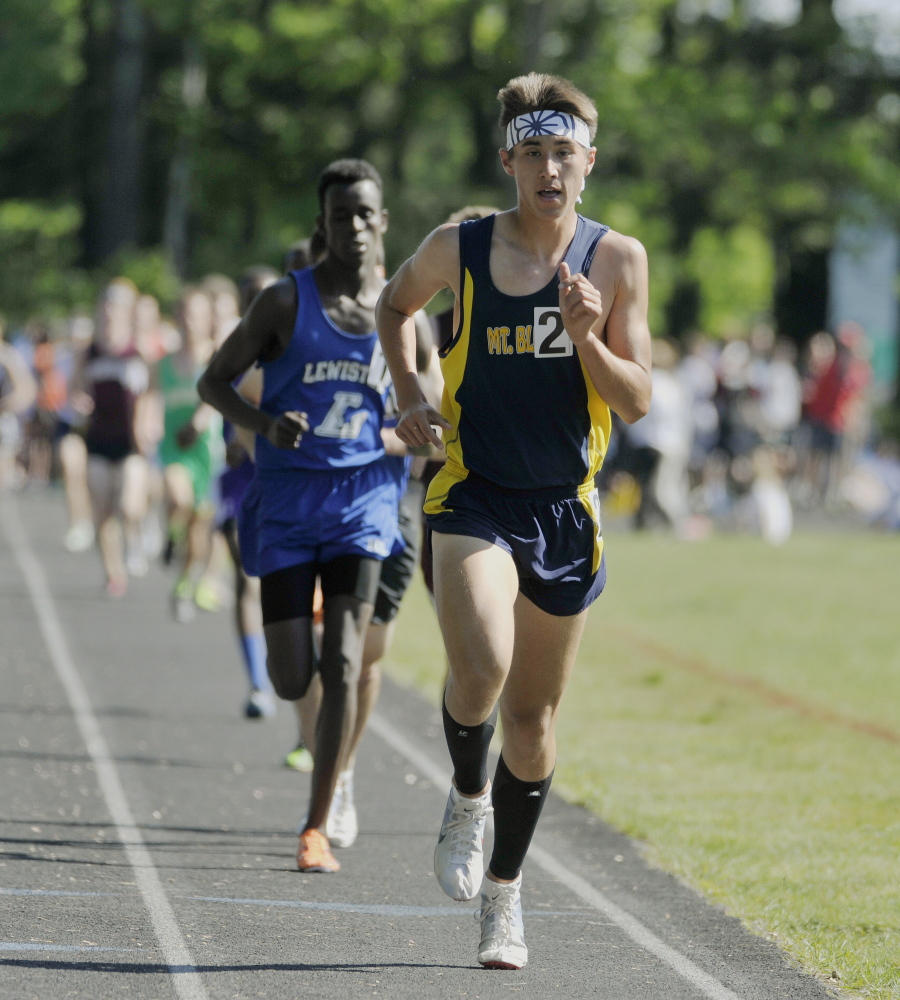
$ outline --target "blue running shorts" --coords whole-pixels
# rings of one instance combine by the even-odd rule
[[[386,463],[377,461],[363,466],[330,470],[285,469],[279,470],[258,469],[243,501],[238,518],[238,534],[243,568],[248,575],[264,576],[281,569],[309,562],[326,563],[341,556],[356,555],[382,560],[404,546],[398,530],[399,483]]]
[[[512,554],[518,574],[520,592],[546,613],[560,617],[577,615],[589,607],[604,589],[606,573],[597,489],[592,485],[523,491],[504,488],[470,472],[461,475],[446,465],[431,482],[424,508],[428,527],[433,532],[463,535],[482,539]]]

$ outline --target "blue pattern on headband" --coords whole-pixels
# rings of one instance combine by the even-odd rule
[[[507,150],[525,139],[537,136],[552,135],[567,136],[586,148],[590,148],[591,144],[589,127],[582,119],[566,113],[549,110],[539,110],[526,113],[515,118],[507,125]]]

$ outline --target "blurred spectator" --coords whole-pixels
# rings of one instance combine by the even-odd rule
[[[747,508],[751,515],[752,525],[770,545],[780,545],[787,541],[793,530],[793,514],[790,499],[779,470],[777,453],[770,446],[757,448],[753,455],[753,480],[749,495]]]
[[[775,343],[770,360],[756,368],[753,379],[754,387],[758,395],[758,431],[763,441],[772,445],[787,445],[800,421],[802,401],[802,389],[799,375],[796,368],[796,348],[792,342],[782,338]]]
[[[636,528],[645,529],[657,521],[678,529],[689,513],[687,471],[691,434],[691,411],[690,400],[675,373],[679,358],[676,346],[668,340],[655,339],[652,344],[652,399],[649,413],[637,422],[625,427],[620,466],[632,475],[640,487],[641,498],[634,522]]]
[[[900,447],[896,442],[884,441],[874,452],[863,455],[856,463],[841,485],[841,497],[871,523],[895,531],[900,530]]]
[[[751,350],[746,340],[734,339],[726,343],[719,357],[719,389],[717,399],[721,428],[720,445],[733,457],[747,455],[758,445],[759,437],[756,428],[756,404],[751,388]]]
[[[710,453],[717,444],[719,433],[719,415],[714,402],[718,386],[715,365],[715,353],[708,338],[697,331],[689,337],[686,353],[677,369],[677,377],[682,386],[690,412],[691,432],[690,452],[688,468],[695,483],[702,479],[702,471]]]
[[[855,415],[859,420],[859,414],[871,376],[870,368],[865,358],[865,335],[859,324],[847,322],[841,325],[836,339],[834,356],[812,381],[806,405],[806,418],[810,435],[810,450],[805,471],[809,502],[815,503],[833,498],[840,478],[843,438]]]

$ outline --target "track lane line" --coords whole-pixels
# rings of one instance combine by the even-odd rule
[[[560,862],[552,853],[533,842],[527,857],[564,885],[581,900],[604,915],[635,943],[665,964],[710,1000],[741,1000],[738,996],[713,976],[702,969],[680,952],[665,943],[635,917],[616,904],[590,883]],[[375,710],[369,718],[369,727],[387,744],[405,758],[439,789],[450,786],[451,774],[433,761],[380,714]]]
[[[89,756],[94,764],[99,785],[147,910],[165,961],[173,976],[174,989],[180,1000],[208,1000],[208,995],[163,888],[154,862],[132,813],[114,761],[69,648],[43,568],[31,548],[14,499],[0,501],[0,521],[8,544],[25,580],[53,666],[72,708],[74,717]]]

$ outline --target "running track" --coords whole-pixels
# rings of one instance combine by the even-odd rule
[[[441,893],[430,870],[433,842],[445,799],[449,768],[438,713],[415,696],[387,683],[358,768],[357,795],[362,832],[355,847],[338,853],[344,869],[338,876],[302,875],[294,870],[295,826],[304,808],[308,779],[279,766],[294,734],[292,713],[282,710],[274,723],[249,723],[241,718],[242,678],[226,615],[203,616],[186,628],[168,620],[165,597],[170,580],[156,567],[117,604],[103,599],[96,555],[71,556],[60,545],[65,525],[61,501],[53,494],[30,493],[0,500],[0,993],[3,1000],[122,1000],[182,1000],[356,998],[600,998],[604,1000],[822,1000],[834,994],[792,968],[778,951],[665,874],[648,868],[630,842],[587,813],[551,798],[525,871],[526,934],[531,962],[523,971],[486,973],[475,964],[475,904],[455,904]]]

